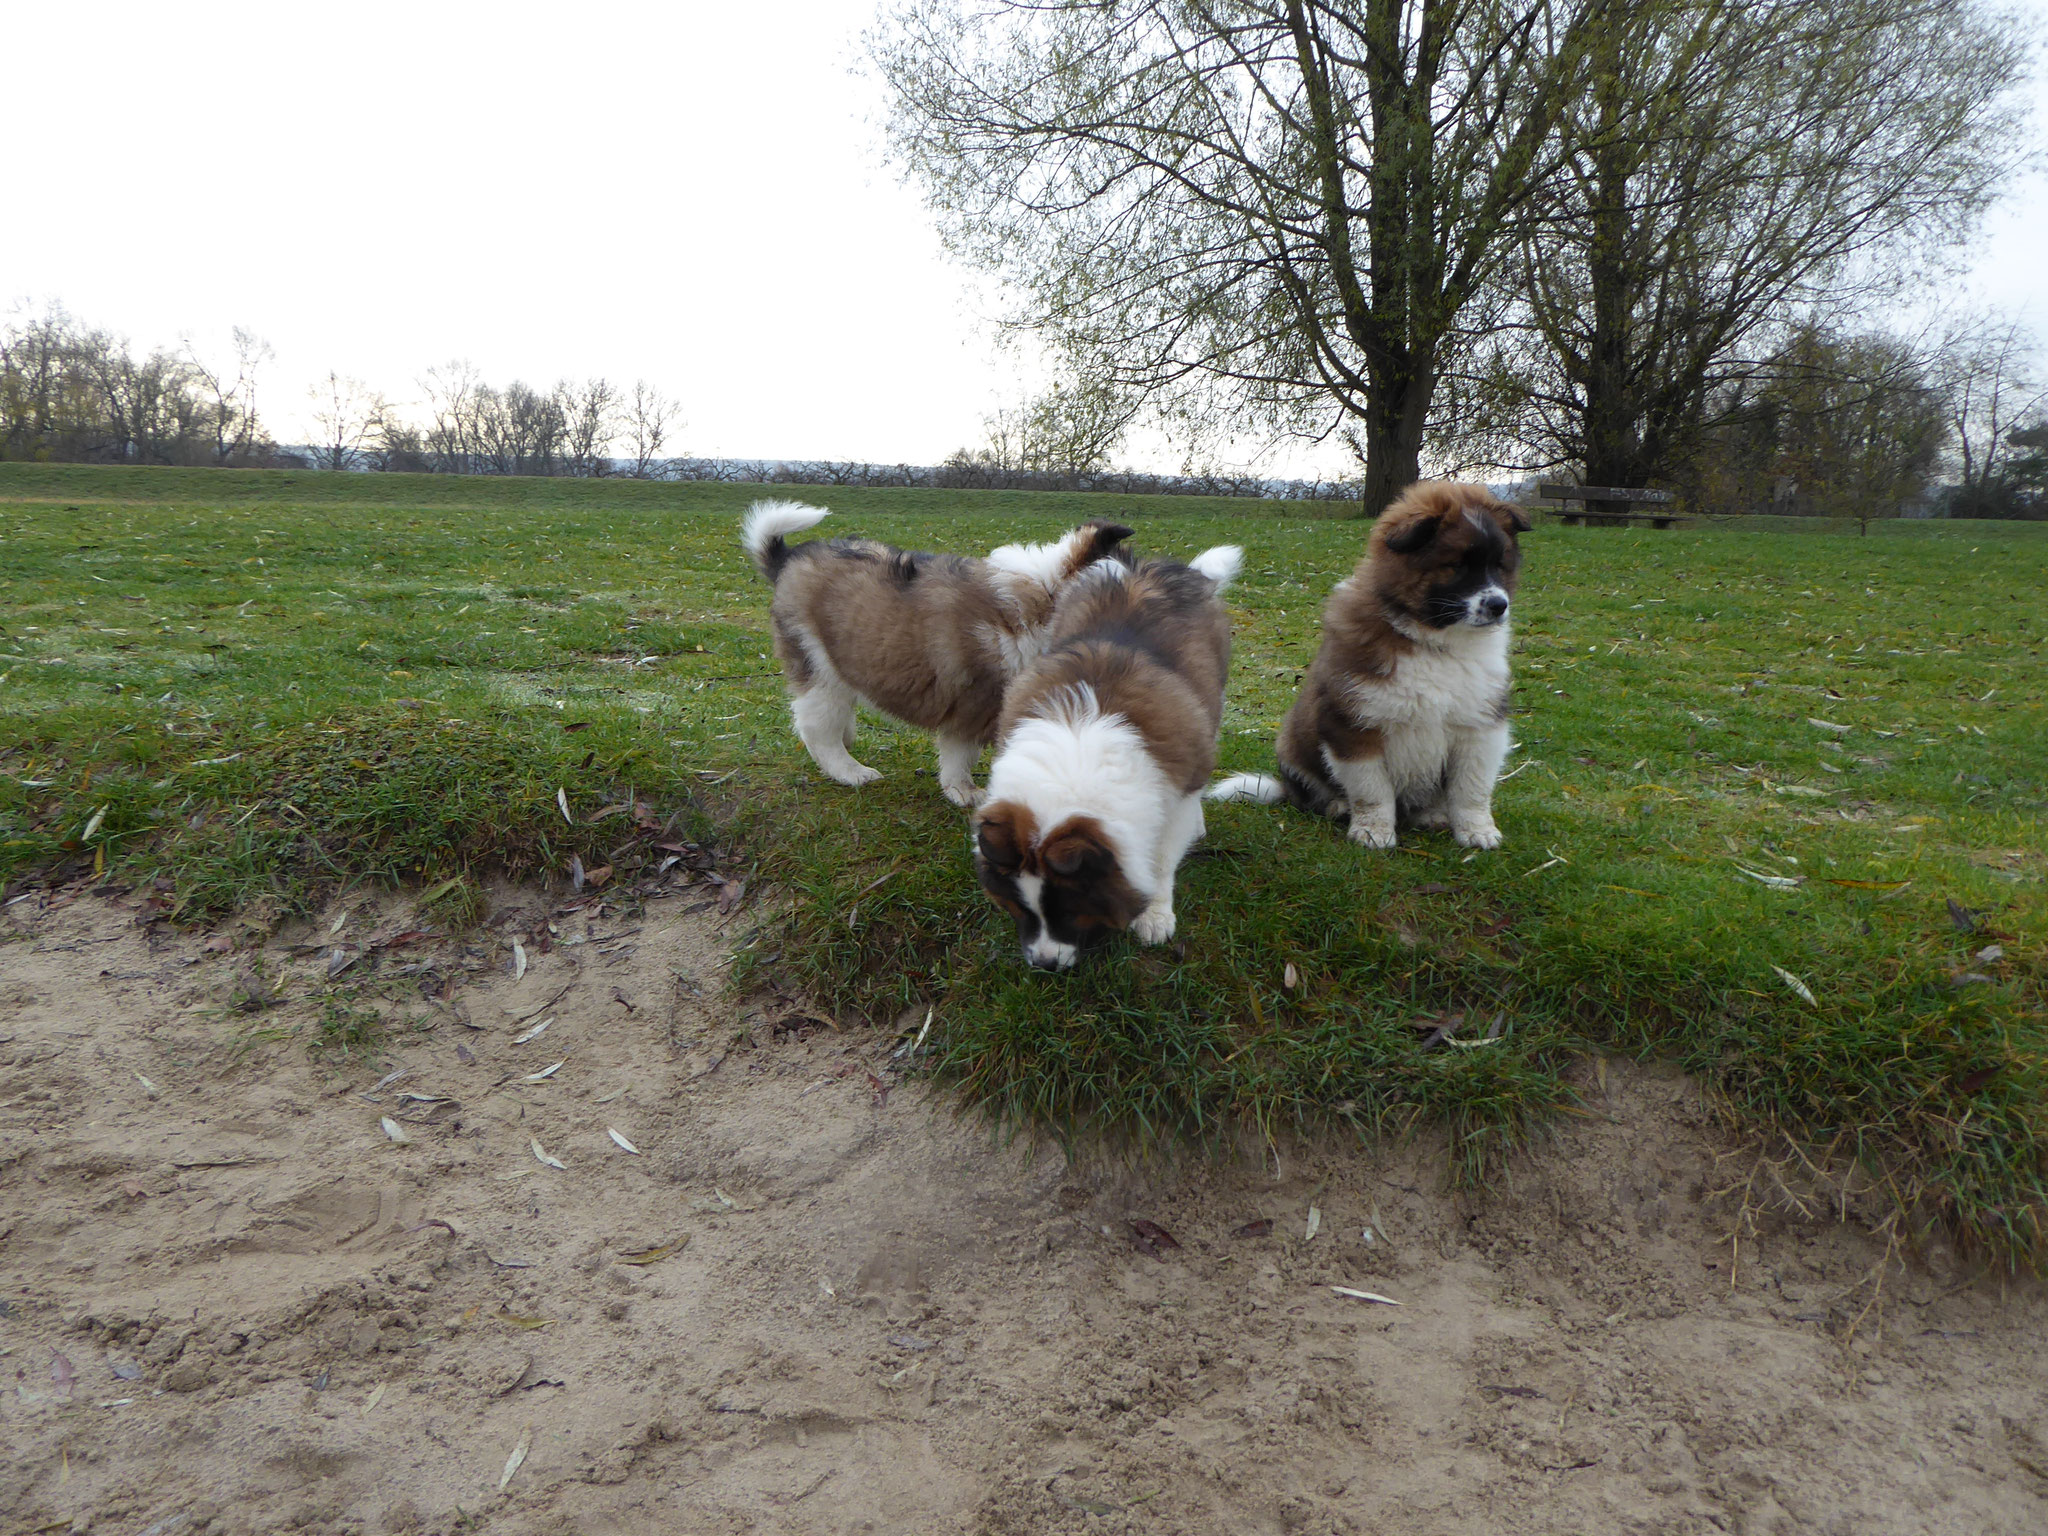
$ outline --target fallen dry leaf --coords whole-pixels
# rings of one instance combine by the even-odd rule
[[[382,1129],[391,1142],[400,1145],[409,1144],[412,1140],[410,1134],[395,1120],[388,1116],[380,1118]]]
[[[537,1083],[550,1078],[566,1063],[566,1057],[547,1068],[526,1075],[521,1081],[529,1083]]]
[[[1298,969],[1292,961],[1288,961],[1284,966],[1283,975],[1283,987],[1289,991],[1299,988],[1301,978]]]
[[[530,1042],[546,1031],[555,1020],[551,1016],[536,1024],[513,1039],[510,1043],[515,1046]]]
[[[68,1398],[72,1392],[77,1378],[75,1369],[66,1355],[53,1350],[50,1371],[50,1378],[61,1394]]]
[[[536,1160],[546,1166],[559,1170],[566,1171],[566,1164],[548,1154],[542,1147],[536,1138],[530,1138],[531,1149]]]
[[[1270,1236],[1275,1223],[1269,1218],[1260,1218],[1249,1222],[1232,1231],[1231,1237],[1242,1239]]]
[[[1806,983],[1792,973],[1774,964],[1770,967],[1788,986],[1794,993],[1810,1006],[1817,1006],[1817,999]]]
[[[574,821],[570,811],[565,788],[558,787],[556,801],[561,814],[567,824],[574,826]]]
[[[516,939],[512,943],[513,955],[512,978],[516,982],[524,978],[528,967],[528,961],[524,945]]]
[[[691,1237],[686,1234],[670,1243],[618,1256],[618,1263],[644,1267],[658,1262],[686,1247]]]
[[[608,1134],[611,1140],[628,1153],[634,1155],[640,1155],[640,1150],[627,1138],[615,1128],[608,1127]]]
[[[1146,1219],[1133,1219],[1126,1222],[1132,1233],[1134,1246],[1161,1262],[1165,1261],[1165,1248],[1179,1249],[1180,1245],[1171,1233],[1156,1223]]]
[[[498,1486],[499,1490],[503,1491],[525,1460],[532,1442],[532,1431],[530,1427],[523,1430],[505,1464]]]
[[[1395,1299],[1377,1293],[1340,1285],[1331,1285],[1332,1291],[1338,1295],[1383,1305],[1399,1306],[1403,1304]]]
[[[744,895],[746,887],[744,879],[737,881],[728,881],[721,885],[717,900],[717,909],[720,915],[727,915],[736,907]]]
[[[1824,883],[1839,887],[1862,890],[1893,891],[1904,888],[1909,882],[1905,881],[1882,881],[1854,879],[1825,878]]]
[[[2002,1064],[1973,1070],[1956,1081],[1956,1087],[1959,1092],[1967,1095],[1976,1093],[1988,1084],[2002,1069]]]
[[[467,1047],[458,1043],[455,1049],[455,1053],[459,1063],[465,1065],[471,1065],[475,1063],[476,1057]]]

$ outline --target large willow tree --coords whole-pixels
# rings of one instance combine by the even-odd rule
[[[927,194],[953,250],[1002,277],[1017,298],[1016,322],[1038,330],[1092,383],[1169,401],[1234,424],[1270,423],[1318,434],[1343,431],[1364,447],[1367,509],[1376,510],[1416,476],[1440,378],[1468,341],[1472,307],[1515,246],[1533,198],[1560,170],[1559,116],[1587,87],[1590,47],[1608,0],[1286,0],[1282,3],[915,0],[888,16],[871,47],[893,97],[892,142]]]

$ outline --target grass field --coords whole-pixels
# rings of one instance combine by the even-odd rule
[[[1008,926],[974,888],[962,816],[939,799],[924,738],[872,720],[857,751],[889,777],[857,793],[822,782],[792,739],[765,637],[765,599],[733,536],[752,487],[0,466],[0,863],[14,879],[99,869],[171,880],[182,917],[202,921],[263,895],[301,905],[341,878],[437,882],[489,864],[529,873],[605,859],[620,823],[590,817],[633,796],[686,820],[796,899],[748,951],[747,965],[871,1017],[934,1001],[936,1061],[971,1104],[1075,1132],[1222,1140],[1292,1128],[1448,1126],[1466,1177],[1557,1114],[1585,1112],[1569,1083],[1589,1053],[1673,1059],[1712,1083],[1741,1120],[1863,1161],[1920,1217],[1945,1221],[2002,1263],[2042,1261],[2048,1115],[2044,1110],[2044,620],[2048,527],[1977,524],[1880,524],[1869,539],[1749,526],[1655,532],[1538,527],[1517,606],[1517,752],[1496,806],[1507,846],[1472,857],[1435,834],[1368,856],[1331,828],[1264,807],[1219,807],[1182,883],[1180,940],[1164,951],[1117,950],[1069,977],[1025,974]],[[1012,493],[804,490],[838,511],[830,530],[971,551],[1108,512],[1136,523],[1142,549],[1184,555],[1225,539],[1247,546],[1222,762],[1258,768],[1313,644],[1322,596],[1355,559],[1364,529],[1322,507]],[[1425,1052],[1418,1027],[1465,1016],[1450,1044]]]

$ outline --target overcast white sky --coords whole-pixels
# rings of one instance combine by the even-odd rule
[[[686,423],[676,449],[700,455],[931,462],[981,437],[982,416],[1025,393],[1018,360],[996,349],[974,282],[947,262],[918,200],[882,161],[875,87],[854,73],[868,0],[794,0],[758,5],[586,0],[581,5],[368,0],[342,8],[188,0],[183,4],[24,5],[10,16],[6,122],[31,157],[16,167],[0,215],[0,304],[55,302],[146,347],[179,338],[224,351],[232,326],[248,326],[275,347],[263,404],[273,432],[288,441],[304,435],[307,385],[333,367],[408,400],[426,367],[467,357],[494,381],[646,377],[680,399]],[[1989,220],[1969,284],[1979,299],[2048,322],[2048,182],[2038,172]],[[2035,81],[2035,142],[2048,142],[2048,83]],[[2048,0],[2023,0],[2037,36],[2048,34]]]

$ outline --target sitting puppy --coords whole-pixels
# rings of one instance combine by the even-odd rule
[[[1491,850],[1502,842],[1490,809],[1494,784],[1509,746],[1509,607],[1521,558],[1516,535],[1532,526],[1524,513],[1478,486],[1431,481],[1412,486],[1378,518],[1362,563],[1335,590],[1325,610],[1321,646],[1278,737],[1279,778],[1249,773],[1224,780],[1209,793],[1213,800],[1289,801],[1312,814],[1349,818],[1349,837],[1370,848],[1394,847],[1398,819],[1420,827],[1448,827],[1460,845]]]
[[[1201,791],[1214,763],[1230,644],[1229,621],[1218,595],[1238,573],[1241,550],[1221,545],[1187,565],[1156,559],[1131,568],[1105,562],[1084,573],[1059,600],[1045,654],[1013,682],[1006,697],[986,803],[975,819],[977,874],[988,893],[1015,918],[1027,962],[1042,970],[1070,968],[1088,942],[1128,927],[1142,943],[1161,943],[1174,934],[1173,885],[1177,864],[1203,829]]]
[[[1097,560],[1131,558],[1117,547],[1133,530],[1098,520],[1074,529],[1052,544],[1002,546],[983,559],[904,551],[869,539],[839,539],[788,546],[785,536],[811,527],[830,514],[824,509],[783,501],[763,501],[748,510],[741,541],[763,577],[774,587],[771,611],[775,650],[790,685],[795,729],[819,768],[838,783],[858,787],[882,776],[852,756],[856,699],[936,735],[939,783],[947,799],[962,807],[976,803],[972,772],[983,746],[994,739],[1006,682],[1038,656],[1060,589]]]

